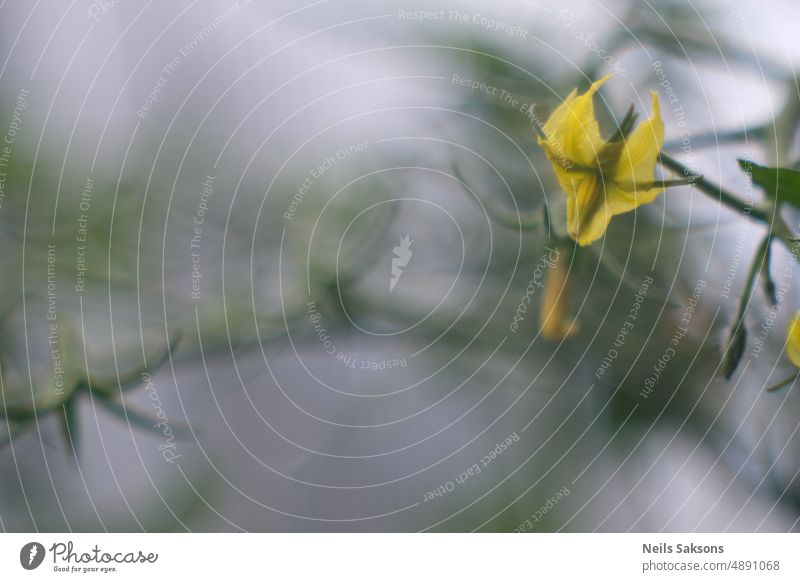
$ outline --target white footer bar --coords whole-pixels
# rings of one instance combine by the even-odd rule
[[[360,581],[497,580],[673,580],[800,581],[800,537],[796,534],[357,534],[1,534],[0,539],[0,580],[167,580],[171,576],[202,576],[202,581],[224,577],[230,580],[315,580],[356,582]]]

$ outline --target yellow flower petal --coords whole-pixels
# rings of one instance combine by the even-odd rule
[[[650,183],[654,180],[656,160],[664,142],[664,126],[660,113],[659,99],[655,92],[651,92],[652,106],[652,117],[639,125],[627,138],[614,173],[614,181],[623,189],[629,192],[635,192],[638,184]],[[646,195],[651,202],[661,190],[654,189],[655,193],[649,190]]]
[[[587,92],[579,96],[574,90],[548,119],[538,140],[552,163],[559,184],[567,195],[567,232],[579,245],[587,245],[602,237],[612,217],[629,211],[655,200],[664,188],[654,187],[656,161],[664,142],[664,128],[657,94],[652,91],[652,113],[650,119],[642,123],[623,141],[605,142],[602,138],[594,113],[592,97],[597,90],[611,75],[594,82]]]
[[[602,237],[613,215],[612,210],[607,203],[607,196],[606,187],[612,184],[603,184],[601,176],[593,173],[587,173],[578,181],[574,181],[567,193],[567,230],[570,237],[583,247]]]
[[[608,75],[592,84],[585,94],[578,96],[574,90],[562,104],[555,109],[542,129],[546,139],[539,138],[539,143],[546,150],[554,164],[564,160],[583,167],[592,167],[596,165],[598,151],[604,144],[594,112],[593,95],[603,83],[613,75]]]
[[[800,368],[800,312],[796,312],[791,319],[787,328],[787,337],[786,354],[789,359],[795,366]]]
[[[553,165],[553,169],[561,189],[570,196],[577,191],[579,184],[585,179],[593,175],[593,172],[579,171],[570,171],[564,170],[562,166],[554,162]]]
[[[653,202],[662,191],[663,193],[663,188],[656,188],[646,189],[634,186],[633,191],[626,191],[621,188],[616,184],[605,189],[611,194],[607,197],[609,206],[613,215],[622,214],[633,210],[639,206]]]

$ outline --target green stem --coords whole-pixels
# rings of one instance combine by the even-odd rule
[[[662,151],[659,160],[662,166],[674,172],[695,177],[693,185],[716,201],[741,214],[746,214],[767,226],[772,237],[781,240],[786,246],[791,251],[796,236],[780,216],[776,209],[769,211],[744,202],[737,196],[719,185],[711,182],[702,176],[697,175],[681,163]]]
[[[538,210],[514,213],[496,207],[491,203],[486,200],[481,199],[479,202],[490,217],[500,224],[513,229],[527,230],[540,229],[547,226],[548,219],[546,205],[543,210]],[[454,176],[464,192],[471,198],[478,198],[478,195],[470,190],[468,183],[461,172],[457,164],[452,163],[452,171]]]
[[[746,281],[746,285],[738,303],[736,316],[726,338],[724,356],[722,364],[722,372],[726,379],[730,379],[738,367],[746,344],[746,329],[744,325],[745,314],[754,290],[758,276],[768,255],[773,236],[768,233],[761,242],[751,264]]]
[[[767,234],[760,244],[754,257],[747,276],[747,283],[744,292],[741,296],[736,320],[737,324],[743,317],[755,287],[758,276],[762,269],[764,261],[769,253],[769,248],[773,238],[772,234]]]
[[[693,185],[706,194],[739,213],[747,213],[752,217],[766,224],[771,224],[770,217],[762,210],[751,206],[741,200],[734,194],[725,189],[720,185],[714,184],[702,176],[697,175],[681,163],[662,151],[660,154],[660,163],[665,167],[677,173],[682,174],[687,177],[695,177]]]
[[[715,147],[725,143],[741,142],[750,139],[759,139],[764,137],[767,133],[769,126],[764,125],[749,129],[739,129],[716,133],[716,132],[694,135],[691,137],[691,144],[694,149],[709,147]],[[679,139],[663,144],[666,149],[678,148],[684,143]]]
[[[150,417],[127,406],[121,401],[117,401],[99,392],[95,397],[93,401],[99,403],[112,413],[125,420],[128,425],[159,433],[163,432],[159,419]],[[170,426],[176,438],[181,438],[187,434],[187,427],[183,424],[170,421]]]

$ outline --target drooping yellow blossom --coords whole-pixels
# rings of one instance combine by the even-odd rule
[[[570,261],[570,254],[562,242],[562,248],[556,248],[556,255],[546,276],[545,288],[541,304],[541,321],[540,328],[543,337],[551,341],[558,341],[574,335],[578,330],[578,324],[569,318],[569,302],[571,293],[572,281],[569,275]]]
[[[786,354],[789,359],[796,367],[800,368],[800,310],[791,317],[787,329],[787,333]]]
[[[657,93],[652,92],[652,117],[642,123],[626,136],[627,130],[607,141],[603,139],[594,113],[593,94],[611,75],[593,83],[587,92],[578,97],[576,89],[553,112],[544,125],[538,141],[551,161],[560,185],[567,195],[567,229],[569,236],[581,245],[589,245],[603,235],[612,217],[632,210],[641,205],[652,202],[663,191],[663,185],[654,179],[656,160],[664,142],[664,130]]]

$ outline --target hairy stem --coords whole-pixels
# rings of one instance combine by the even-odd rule
[[[674,172],[679,173],[687,177],[694,176],[695,178],[693,185],[703,192],[716,200],[722,204],[740,213],[747,213],[752,217],[766,224],[771,222],[770,217],[762,210],[754,207],[752,208],[738,197],[721,186],[713,183],[702,176],[698,175],[678,161],[662,151],[659,160],[662,166]]]
[[[761,242],[750,266],[746,281],[746,286],[740,300],[736,319],[737,325],[743,317],[753,293],[759,273],[762,271],[764,262],[767,258],[773,237],[769,233]]]
[[[671,171],[687,176],[694,176],[693,185],[716,201],[741,214],[747,214],[752,218],[761,222],[769,228],[771,236],[780,239],[790,250],[795,235],[782,219],[776,209],[771,212],[751,205],[743,201],[736,195],[719,185],[711,182],[702,176],[698,175],[678,161],[662,151],[659,158],[660,164]]]

